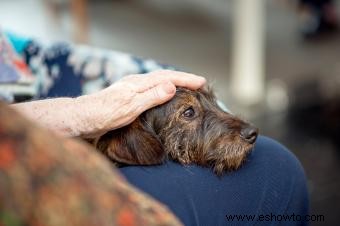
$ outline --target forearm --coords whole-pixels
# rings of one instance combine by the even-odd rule
[[[116,129],[127,125],[137,118],[140,114],[148,109],[166,102],[174,96],[176,91],[176,85],[196,89],[200,87],[205,83],[205,79],[197,76],[181,72],[165,71],[156,71],[147,76],[143,75],[131,75],[124,78],[107,88],[95,93],[74,98],[59,98],[28,102],[12,105],[13,108],[32,120],[47,128],[65,136],[80,136],[88,138],[92,137],[96,137],[105,133],[110,130]]]
[[[57,98],[53,99],[49,99],[29,102],[10,105],[15,109],[22,114],[28,118],[38,123],[42,126],[49,129],[54,131],[59,134],[66,136],[78,136],[82,135],[82,124],[84,121],[83,117],[80,113],[84,114],[85,109],[81,109],[84,107],[79,102],[78,98]]]

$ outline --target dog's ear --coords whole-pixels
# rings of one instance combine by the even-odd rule
[[[100,137],[95,143],[96,148],[100,151],[106,155],[115,162],[123,164],[136,165],[146,165],[159,164],[163,162],[166,156],[166,154],[163,148],[161,143],[153,130],[147,123],[143,121],[139,118],[138,118],[129,125],[119,129],[111,131]]]

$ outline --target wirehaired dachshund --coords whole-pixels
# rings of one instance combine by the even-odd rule
[[[218,105],[215,97],[210,88],[204,88],[194,91],[183,88],[177,88],[175,97],[165,104],[158,106],[146,111],[130,124],[122,128],[107,132],[102,136],[95,139],[92,143],[97,149],[108,157],[116,164],[131,165],[149,165],[160,164],[167,159],[173,160],[183,164],[196,164],[205,167],[210,167],[217,175],[221,175],[226,171],[231,171],[239,168],[253,148],[258,134],[258,129],[237,117],[222,110]]]

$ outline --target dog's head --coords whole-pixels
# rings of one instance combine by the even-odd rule
[[[226,170],[233,170],[239,168],[249,152],[251,151],[258,134],[258,129],[243,121],[235,116],[224,111],[217,105],[216,100],[212,92],[207,89],[201,89],[196,91],[192,91],[184,88],[178,88],[175,97],[170,101],[164,104],[146,111],[131,124],[118,130],[111,131],[100,138],[96,143],[97,148],[116,162],[127,164],[139,164],[143,165],[158,164],[162,162],[165,158],[169,158],[184,164],[195,163],[202,166],[212,167],[215,173],[221,174]]]

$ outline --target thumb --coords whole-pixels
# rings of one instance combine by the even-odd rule
[[[141,96],[141,102],[143,110],[144,111],[153,107],[164,103],[169,100],[175,95],[176,91],[176,86],[170,82],[165,82],[153,87],[150,89],[144,92]]]

